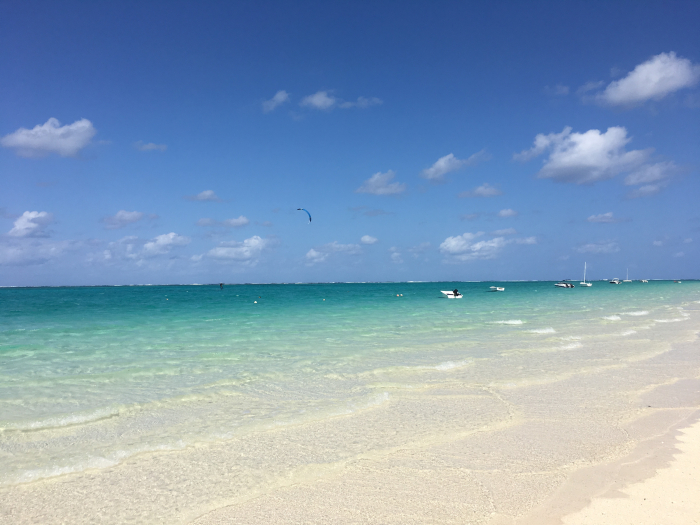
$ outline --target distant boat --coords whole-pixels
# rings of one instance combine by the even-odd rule
[[[627,268],[627,275],[626,279],[621,282],[623,282],[627,283],[632,282],[629,278],[629,272]]]
[[[644,283],[648,283],[648,280],[644,279],[643,278],[640,282]]]
[[[582,283],[581,281],[580,284],[582,286],[587,287],[591,287],[592,285],[591,283],[587,282],[586,281],[586,262],[584,262],[584,275]]]
[[[609,281],[610,284],[618,284],[618,285],[622,283],[622,282],[619,278],[615,278]]]
[[[565,288],[572,288],[576,287],[572,283],[568,282],[569,280],[570,279],[566,279],[554,284],[556,287]]]
[[[496,292],[502,292],[506,289],[503,287],[491,286],[490,289],[491,291]]]
[[[674,283],[681,284],[682,281],[678,280],[674,280]]]
[[[455,295],[453,291],[441,291],[441,293],[445,295],[448,299],[459,299],[463,298],[463,295],[459,292]]]

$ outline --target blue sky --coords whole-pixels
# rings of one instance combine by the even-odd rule
[[[0,285],[71,285],[155,283],[557,279],[580,278],[585,260],[591,279],[623,277],[628,267],[631,278],[698,278],[700,130],[700,4],[694,2],[35,2],[1,2],[0,47]]]

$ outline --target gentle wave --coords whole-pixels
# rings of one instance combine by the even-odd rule
[[[621,317],[618,315],[612,315],[610,316],[605,316],[601,318],[603,319],[613,321],[617,321],[621,320]]]
[[[622,332],[618,335],[623,336],[627,336],[632,335],[638,332],[635,330],[628,330],[623,332]]]
[[[42,430],[44,429],[65,427],[94,422],[118,416],[121,409],[109,407],[88,412],[66,415],[62,417],[53,417],[41,420],[27,422],[13,423],[7,423],[0,426],[0,432],[9,430],[20,431]]]
[[[683,318],[663,319],[654,319],[655,322],[662,323],[667,323],[680,322],[684,321],[688,319],[687,317]]]
[[[647,311],[636,311],[632,312],[627,312],[623,315],[634,316],[644,316],[649,314],[649,312]]]
[[[437,370],[448,370],[462,367],[467,366],[468,362],[464,361],[455,362],[450,361],[444,362],[439,364],[434,367]]]
[[[556,329],[549,327],[548,328],[527,330],[528,332],[538,334],[545,334],[556,333]]]
[[[517,319],[515,320],[510,320],[496,321],[492,323],[494,324],[515,325],[522,325],[524,321]]]
[[[580,342],[575,342],[559,347],[563,350],[571,350],[575,349],[580,348],[583,346]]]

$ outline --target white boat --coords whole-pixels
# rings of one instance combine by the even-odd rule
[[[586,282],[586,262],[584,262],[584,275],[582,283],[581,281],[580,284],[581,286],[586,287],[590,287],[593,285],[589,282]]]
[[[464,297],[461,293],[457,293],[457,295],[455,295],[453,291],[441,291],[441,293],[445,295],[448,299],[460,299]]]
[[[490,289],[491,291],[496,292],[502,292],[506,289],[503,287],[491,286]]]
[[[632,282],[629,278],[629,272],[627,268],[627,275],[626,279],[621,282],[629,283]]]
[[[622,281],[618,278],[615,278],[611,280],[608,282],[611,284],[621,284]]]
[[[648,280],[644,279],[643,278],[640,282],[644,283],[648,283]]]
[[[563,280],[555,284],[556,287],[565,288],[574,288],[575,286],[567,280]]]

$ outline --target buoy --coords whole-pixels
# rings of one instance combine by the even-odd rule
[[[257,301],[254,301],[255,304],[257,304]]]
[[[322,300],[325,301],[325,298]]]

